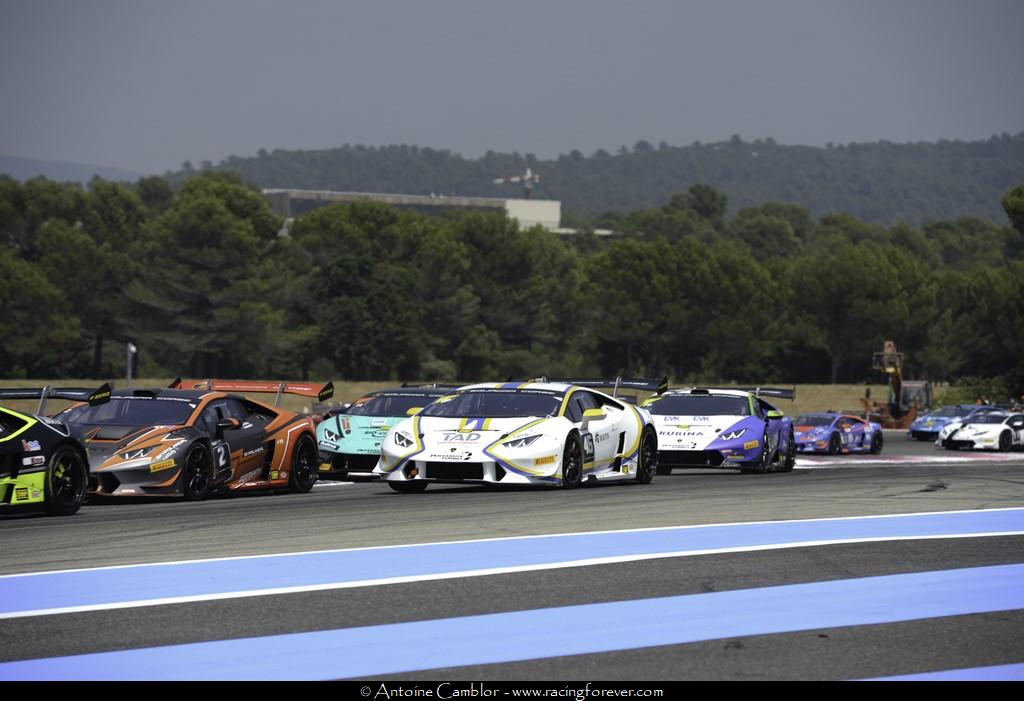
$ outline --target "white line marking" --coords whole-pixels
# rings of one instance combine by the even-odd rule
[[[4,575],[0,575],[0,580],[9,578],[89,571],[98,571],[144,567],[155,567],[214,562],[219,562],[319,554],[329,554],[370,550],[395,550],[429,546],[510,541],[520,541],[571,536],[584,537],[598,535],[696,529],[771,524],[802,523],[930,516],[964,513],[991,513],[1011,511],[1024,511],[1024,507],[1001,507],[988,509],[964,509],[940,511],[879,514],[855,516],[751,521],[621,529],[513,536],[372,546],[234,556],[174,561],[162,561],[57,570],[48,570]]]
[[[0,620],[51,615],[145,607],[253,597],[269,596],[410,583],[476,577],[633,562],[657,559],[776,550],[862,543],[994,537],[1024,535],[1024,531],[1000,532],[922,536],[909,536],[838,539],[692,550],[626,555],[536,564],[395,577],[288,587],[282,587],[175,597],[21,611],[0,614]]]

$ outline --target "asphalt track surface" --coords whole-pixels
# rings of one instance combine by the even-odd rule
[[[647,485],[596,485],[573,491],[432,486],[421,495],[398,495],[379,483],[322,483],[307,495],[255,495],[193,503],[155,501],[88,504],[71,519],[21,515],[0,518],[0,679],[166,679],[625,680],[706,679],[1024,678],[1024,454],[952,453],[890,433],[882,456],[803,457],[790,474],[744,475],[726,471],[680,471]]]

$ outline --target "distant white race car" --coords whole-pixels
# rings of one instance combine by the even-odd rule
[[[949,449],[980,449],[1008,451],[1016,447],[1024,446],[1024,414],[998,413],[986,413],[973,415],[953,422],[942,428],[935,445]]]
[[[560,381],[534,381],[469,385],[442,397],[391,428],[382,444],[381,456],[374,470],[396,492],[420,492],[433,482],[451,483],[558,486],[571,489],[585,482],[631,480],[649,484],[657,470],[657,436],[649,412],[593,388],[613,384],[606,381]],[[654,391],[660,383],[637,380],[618,381],[620,386]]]

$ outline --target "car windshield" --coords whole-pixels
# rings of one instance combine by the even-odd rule
[[[958,405],[950,405],[952,406],[947,406],[929,414],[929,416],[936,417],[952,417],[963,416],[971,412],[971,410]]]
[[[440,395],[432,394],[422,393],[402,393],[369,395],[356,400],[344,413],[351,415],[378,417],[404,417],[410,408],[423,407],[430,403]]]
[[[439,399],[425,409],[420,416],[474,418],[480,417],[495,418],[545,416],[553,416],[558,413],[564,394],[539,390],[512,390],[488,389],[465,391]]]
[[[700,395],[670,395],[659,398],[650,403],[644,405],[655,415],[706,416],[745,416],[750,414],[749,400],[745,396],[725,395]]]
[[[793,421],[795,425],[804,426],[827,426],[831,425],[835,418],[834,416],[820,415],[802,415]]]
[[[964,424],[1001,424],[1008,418],[1006,415],[994,414],[981,414],[970,417]]]
[[[96,425],[145,426],[150,425],[180,425],[185,423],[195,407],[195,402],[179,399],[166,399],[147,397],[113,397],[108,402],[94,406],[83,405],[70,408],[59,415],[61,420],[71,424]]]

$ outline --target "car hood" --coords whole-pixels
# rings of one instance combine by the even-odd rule
[[[118,466],[124,461],[118,455],[127,452],[147,449],[146,458],[154,458],[171,446],[176,445],[186,438],[181,434],[189,429],[185,426],[136,426],[84,425],[79,424],[72,427],[74,432],[86,448],[92,470]]]
[[[368,454],[379,453],[381,445],[387,433],[392,428],[403,421],[408,417],[381,417],[339,414],[321,422],[317,427],[317,437],[319,449],[326,451],[357,454],[362,453]]]

